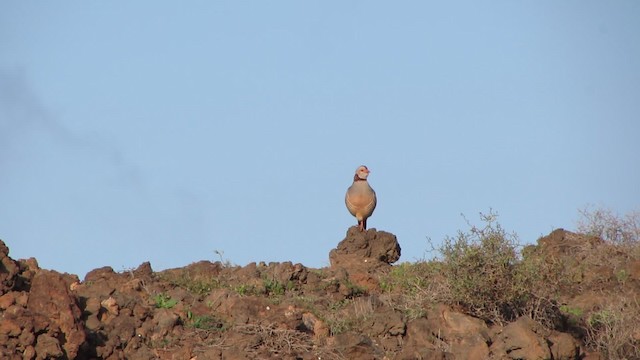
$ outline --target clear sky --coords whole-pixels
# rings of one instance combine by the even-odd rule
[[[8,244],[12,258],[36,257],[42,267],[84,276],[91,269],[109,265],[120,272],[149,260],[155,270],[184,266],[199,260],[219,260],[216,250],[238,266],[254,261],[293,261],[313,267],[328,266],[328,254],[356,221],[345,209],[344,194],[358,165],[365,164],[372,171],[369,180],[378,195],[378,206],[368,226],[397,234],[404,262],[424,258],[429,236],[435,244],[467,227],[460,214],[479,224],[478,213],[495,209],[503,226],[528,244],[557,227],[574,229],[579,209],[593,203],[622,214],[638,208],[640,200],[640,1],[530,1],[310,1],[70,2],[3,1],[0,5],[0,238]]]

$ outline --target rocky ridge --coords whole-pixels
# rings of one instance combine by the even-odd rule
[[[459,359],[601,359],[600,354],[587,351],[579,335],[569,327],[563,332],[549,329],[525,316],[507,324],[489,324],[442,303],[427,307],[419,316],[410,316],[393,305],[393,296],[383,289],[382,280],[400,257],[400,246],[394,234],[374,229],[361,232],[352,226],[345,237],[329,255],[331,265],[327,268],[315,269],[292,263],[253,263],[240,267],[218,262],[201,261],[181,268],[155,272],[148,262],[131,271],[115,272],[110,266],[92,270],[81,282],[78,276],[39,268],[36,259],[16,260],[9,258],[9,248],[0,240],[0,359],[193,359]],[[563,230],[558,230],[541,239],[533,251],[548,252],[550,257],[576,260],[570,246],[590,240]],[[640,262],[624,263],[628,270],[628,290],[636,294],[640,283]],[[573,299],[580,298],[585,307],[598,305],[608,300],[577,291],[565,295]],[[604,264],[585,275],[615,273]]]

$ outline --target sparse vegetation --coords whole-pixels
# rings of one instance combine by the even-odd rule
[[[241,352],[253,358],[292,358],[312,352],[314,357],[326,359],[359,358],[383,354],[389,358],[410,358],[414,356],[459,357],[461,349],[478,340],[478,349],[498,358],[528,339],[517,339],[519,331],[529,329],[536,333],[532,343],[554,345],[563,342],[564,354],[553,358],[583,358],[585,349],[598,352],[602,358],[617,360],[640,358],[640,212],[621,217],[607,210],[581,210],[577,233],[558,228],[533,244],[521,245],[517,234],[503,229],[496,213],[480,214],[480,226],[467,221],[468,228],[444,239],[432,258],[389,266],[389,262],[371,263],[362,262],[362,256],[373,261],[397,244],[392,234],[375,233],[350,235],[331,256],[332,267],[313,269],[290,263],[253,263],[243,267],[233,266],[219,251],[220,262],[200,261],[184,268],[152,273],[146,268],[116,273],[107,268],[91,273],[84,282],[67,277],[71,294],[82,300],[70,299],[69,307],[79,306],[82,324],[93,336],[84,340],[91,348],[80,348],[85,356],[93,358],[111,357],[130,358],[139,349],[183,358],[187,352],[178,353],[178,348],[189,349],[191,357],[215,358]],[[20,265],[2,284],[7,291],[2,299],[12,307],[27,307],[33,296],[49,296],[49,291],[31,292],[26,298],[24,283],[33,286],[34,276],[59,276],[49,272],[28,272],[29,266]],[[10,318],[3,326],[12,345],[0,351],[14,351],[23,337],[33,347],[36,333]],[[370,258],[367,252],[353,253],[362,249],[381,252]],[[48,328],[55,329],[58,317],[51,318]],[[366,235],[375,240],[375,250],[372,242],[360,242]],[[68,298],[69,291],[63,284],[59,292]],[[29,311],[17,311],[27,322]],[[56,341],[56,333],[51,333],[49,340]],[[119,338],[135,332],[132,338]],[[429,354],[418,354],[428,348]],[[129,326],[125,332],[119,326]]]
[[[577,232],[588,235],[600,238],[606,242],[611,244],[634,248],[637,248],[640,241],[640,211],[632,211],[625,215],[621,216],[606,208],[595,208],[591,206],[579,210],[581,217],[577,223]]]
[[[193,328],[202,330],[213,331],[224,331],[226,328],[224,322],[209,314],[199,315],[194,315],[191,311],[187,311],[187,325]]]
[[[156,308],[169,309],[173,308],[178,302],[178,301],[165,294],[161,293],[154,296],[153,298],[155,305]]]
[[[241,296],[245,296],[253,294],[255,294],[255,287],[251,285],[245,284],[240,284],[235,286],[234,285],[233,289],[235,292]]]
[[[585,325],[587,333],[586,344],[599,351],[608,359],[640,359],[640,305],[637,298],[631,299],[625,297],[614,299],[602,309],[591,313],[586,320]]]
[[[277,280],[273,279],[264,279],[264,283],[265,293],[270,296],[280,296],[284,295],[286,290],[292,288],[293,286],[290,281],[287,285],[283,284]]]
[[[183,288],[191,293],[199,295],[207,295],[214,289],[220,288],[222,286],[218,278],[209,276],[201,276],[192,274],[188,271],[180,271],[178,274],[164,275],[164,280],[175,286]]]
[[[362,328],[363,322],[371,317],[374,311],[374,306],[371,297],[358,297],[360,298],[345,299],[333,302],[327,306],[327,310],[322,317],[327,324],[331,335],[336,335],[355,330],[366,332],[367,329]]]
[[[528,315],[538,321],[551,324],[558,312],[553,300],[540,295],[538,291],[543,280],[540,273],[539,263],[531,259],[523,259],[518,250],[520,246],[516,233],[508,233],[497,221],[497,214],[490,212],[479,216],[484,223],[482,227],[469,224],[469,231],[459,231],[457,236],[445,238],[443,245],[435,249],[440,256],[430,261],[421,261],[411,264],[402,264],[394,268],[382,283],[383,290],[392,291],[399,288],[404,295],[396,302],[396,307],[412,318],[423,316],[426,307],[440,302],[462,309],[467,313],[492,323],[503,324],[513,320],[522,315]]]
[[[218,250],[217,249],[213,251],[218,257],[219,258],[219,262],[223,267],[227,268],[232,267],[234,266],[232,262],[228,259],[224,257],[224,251]]]
[[[585,344],[612,359],[640,358],[640,298],[636,292],[629,298],[619,290],[631,281],[632,275],[626,264],[629,259],[640,260],[640,212],[635,211],[621,217],[606,209],[588,209],[580,211],[581,218],[577,225],[578,235],[569,235],[569,245],[562,258],[547,256],[542,244],[521,247],[516,234],[505,231],[497,222],[497,214],[481,214],[482,227],[471,225],[469,230],[446,239],[441,247],[435,249],[440,256],[432,260],[398,264],[381,281],[381,287],[389,296],[389,302],[409,318],[424,316],[425,308],[437,303],[443,303],[462,308],[465,312],[491,322],[500,324],[511,321],[522,315],[526,315],[548,327],[564,331],[564,325],[586,335]],[[587,309],[567,303],[560,305],[562,299],[570,299],[571,293],[583,293],[586,288],[610,295],[600,309]],[[586,235],[593,240],[583,241],[574,236]]]
[[[460,231],[455,238],[447,237],[439,250],[442,255],[442,270],[448,290],[449,299],[443,299],[449,303],[460,306],[470,314],[488,321],[501,324],[513,320],[521,314],[521,310],[529,298],[533,296],[530,291],[534,279],[530,279],[530,273],[525,273],[518,267],[520,262],[517,250],[519,245],[517,237],[514,233],[507,233],[496,220],[498,215],[491,213],[480,215],[485,224],[482,228],[470,224],[470,230],[466,232]]]

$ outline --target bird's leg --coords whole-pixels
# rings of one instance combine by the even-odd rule
[[[365,219],[367,218],[363,219],[363,230],[366,230],[367,228],[367,219]]]
[[[358,228],[360,231],[364,231],[365,226],[364,224],[364,220],[359,220],[358,223]]]

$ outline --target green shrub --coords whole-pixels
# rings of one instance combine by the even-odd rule
[[[545,324],[553,323],[559,312],[553,300],[536,293],[537,289],[546,285],[542,282],[542,263],[536,259],[522,259],[518,250],[520,246],[516,234],[507,232],[497,221],[497,214],[491,212],[479,215],[484,224],[483,228],[469,224],[470,228],[467,232],[459,231],[455,238],[447,237],[439,250],[442,257],[442,273],[447,289],[445,302],[460,307],[468,313],[489,322],[501,324],[511,321],[522,315],[527,315]]]
[[[204,330],[213,330],[222,331],[226,330],[225,323],[211,315],[206,314],[202,315],[194,315],[190,310],[187,313],[187,326],[197,329]]]
[[[170,309],[174,307],[177,303],[178,301],[174,299],[172,299],[169,295],[163,294],[162,293],[154,296],[153,299],[155,303],[156,308]]]
[[[281,296],[285,294],[286,290],[291,290],[295,287],[292,281],[289,281],[286,285],[275,279],[267,279],[269,278],[263,280],[264,289],[266,294],[270,296]]]

